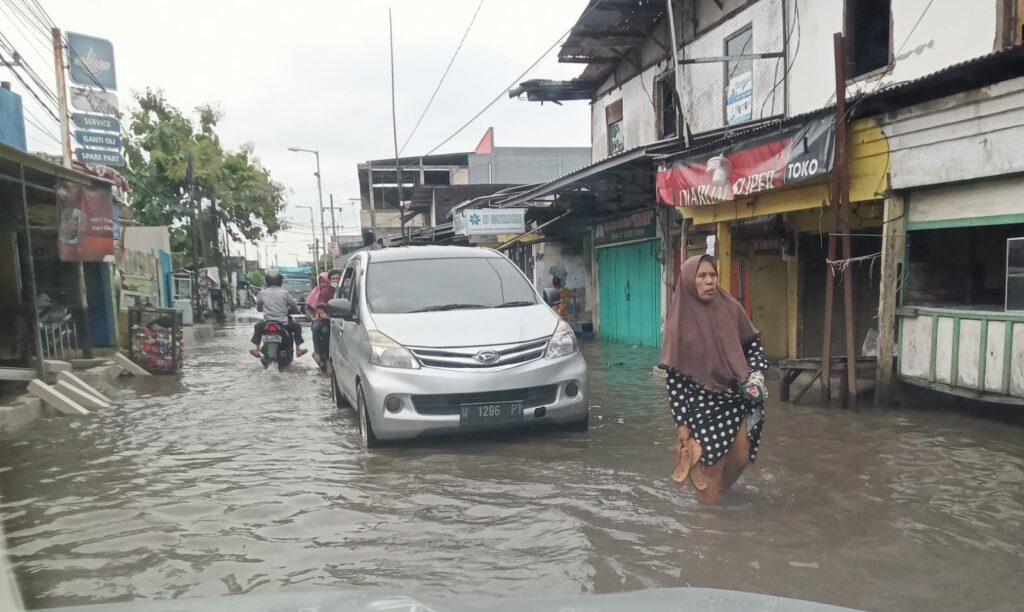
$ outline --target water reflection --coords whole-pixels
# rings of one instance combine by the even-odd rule
[[[673,439],[660,380],[650,374],[659,354],[653,350],[613,344],[588,344],[593,428],[588,434],[550,432],[401,446],[368,453],[359,447],[355,417],[332,407],[328,388],[307,359],[285,374],[264,371],[244,350],[248,326],[221,328],[189,353],[184,377],[127,380],[117,407],[88,420],[59,419],[38,423],[0,440],[2,511],[21,585],[33,607],[97,601],[350,588],[391,588],[431,595],[569,594],[690,585],[756,591],[871,609],[995,608],[1020,601],[1024,527],[1024,445],[1019,427],[943,412],[848,412],[771,404],[760,459],[720,507],[704,508],[669,480]]]

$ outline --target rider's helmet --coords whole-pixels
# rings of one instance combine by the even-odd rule
[[[266,286],[275,286],[279,287],[283,285],[283,275],[279,272],[275,272],[273,273],[269,273],[265,275]]]

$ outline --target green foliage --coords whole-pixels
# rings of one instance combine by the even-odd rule
[[[196,109],[197,120],[193,122],[165,99],[161,92],[148,89],[135,97],[138,108],[131,112],[124,148],[129,168],[126,174],[130,186],[129,203],[138,222],[145,225],[167,225],[171,227],[172,251],[192,251],[191,239],[187,232],[192,212],[186,199],[188,155],[192,154],[194,192],[197,199],[207,201],[200,214],[201,237],[218,236],[217,227],[225,227],[233,239],[254,242],[274,234],[283,227],[284,187],[272,180],[268,171],[261,166],[251,147],[243,147],[237,151],[225,151],[215,130],[222,114],[207,104]],[[206,239],[202,249],[207,252],[212,239]]]
[[[265,274],[263,270],[252,270],[247,273],[247,277],[250,282],[254,285],[259,286],[263,286],[265,283]]]

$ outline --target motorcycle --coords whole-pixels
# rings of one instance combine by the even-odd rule
[[[276,362],[279,370],[290,365],[294,358],[294,342],[291,332],[281,324],[269,320],[265,326],[261,342],[261,362],[264,368],[268,367],[270,363]]]

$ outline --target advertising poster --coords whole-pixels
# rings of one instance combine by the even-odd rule
[[[109,187],[93,187],[63,181],[59,186],[57,197],[58,219],[58,245],[60,260],[65,261],[98,262],[103,261],[105,257],[114,255],[114,229],[115,225],[112,194]]]

